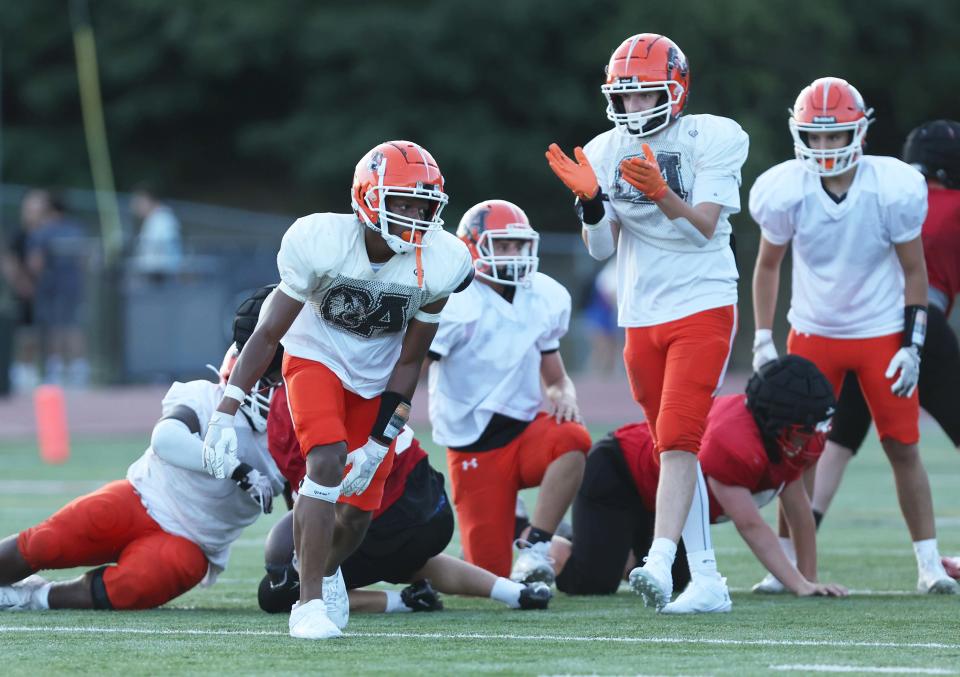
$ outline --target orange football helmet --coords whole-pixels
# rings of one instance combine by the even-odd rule
[[[473,258],[476,276],[507,286],[516,286],[530,283],[533,274],[537,271],[539,260],[538,254],[539,234],[532,228],[526,215],[517,205],[504,200],[487,200],[472,207],[462,216],[456,235],[465,242]],[[504,251],[505,241],[520,242],[519,248],[512,251]]]
[[[443,222],[439,215],[449,198],[443,191],[444,179],[436,162],[430,153],[416,143],[405,141],[391,141],[380,144],[369,151],[356,166],[352,188],[352,208],[362,223],[379,232],[394,252],[403,253],[428,245],[431,233],[442,229]],[[400,196],[424,199],[433,204],[427,219],[419,219],[388,211],[386,204],[386,197]],[[407,229],[401,236],[390,234],[389,224],[395,224]]]
[[[821,176],[834,176],[845,173],[856,165],[862,157],[867,130],[872,121],[873,108],[867,109],[858,90],[843,79],[834,77],[824,77],[816,80],[802,90],[790,112],[789,127],[793,138],[796,158],[801,161],[805,169]],[[850,142],[841,148],[831,149],[815,149],[810,147],[808,137],[809,132],[839,132],[850,132]]]
[[[614,51],[606,68],[606,82],[601,89],[608,102],[606,115],[620,131],[637,136],[647,136],[664,128],[681,115],[685,107],[690,85],[690,75],[687,60],[683,53],[673,41],[659,34],[643,33],[628,38]],[[657,105],[649,110],[632,113],[626,112],[621,98],[623,94],[654,91],[663,91]]]

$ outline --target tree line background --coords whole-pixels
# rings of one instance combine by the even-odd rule
[[[958,116],[960,4],[949,0],[770,0],[641,2],[533,0],[456,0],[335,2],[232,0],[89,0],[90,20],[95,31],[106,120],[118,190],[149,179],[169,196],[279,212],[346,211],[352,167],[365,151],[382,140],[407,137],[431,149],[445,174],[451,199],[447,220],[454,221],[474,202],[496,196],[519,202],[543,230],[574,230],[577,226],[566,189],[548,171],[542,152],[554,140],[569,149],[609,127],[599,89],[610,52],[626,37],[637,32],[660,32],[673,38],[688,55],[693,78],[687,112],[708,112],[735,118],[751,135],[751,151],[744,173],[744,191],[760,171],[792,154],[785,113],[802,86],[822,75],[844,76],[858,87],[878,117],[869,134],[870,153],[898,154],[906,132],[925,119]],[[3,81],[3,175],[6,182],[83,187],[91,184],[81,118],[68,0],[4,1],[0,10]],[[751,226],[741,214],[738,231]]]
[[[452,0],[335,2],[238,0],[14,0],[0,3],[0,72],[2,88],[2,179],[5,183],[90,189],[92,184],[82,120],[72,29],[84,4],[95,34],[105,118],[117,190],[124,191],[147,180],[166,197],[290,215],[322,211],[348,211],[352,171],[359,158],[376,143],[397,137],[417,141],[433,152],[446,178],[451,201],[444,215],[450,228],[473,203],[496,196],[520,204],[540,231],[576,233],[578,226],[569,191],[550,173],[542,153],[553,140],[569,151],[609,127],[600,87],[609,55],[624,38],[639,32],[661,32],[676,41],[690,60],[692,81],[687,111],[733,117],[750,135],[751,149],[743,174],[742,213],[733,218],[741,273],[741,326],[734,354],[734,366],[748,366],[752,331],[749,280],[758,243],[758,230],[746,213],[746,194],[759,172],[793,155],[786,114],[802,87],[821,75],[842,76],[857,86],[877,114],[868,136],[869,153],[898,155],[907,132],[927,119],[960,117],[960,4],[954,0],[672,0],[667,2],[542,0]],[[119,338],[94,338],[108,364],[123,339],[111,314],[115,284],[103,276],[89,331]],[[579,304],[594,266],[572,242],[577,254],[544,261],[547,271],[565,281]],[[251,276],[267,275],[283,225],[263,231],[259,272],[253,272],[246,252],[237,259]],[[225,257],[232,243],[226,223],[210,249]],[[783,288],[776,336],[784,337],[788,286]],[[213,279],[234,292],[250,281]],[[8,203],[4,231],[15,227]]]

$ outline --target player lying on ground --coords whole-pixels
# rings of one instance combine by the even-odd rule
[[[628,38],[612,53],[601,89],[608,101],[607,116],[615,127],[599,135],[569,158],[553,143],[546,154],[551,169],[577,197],[581,212],[583,238],[591,257],[604,260],[617,251],[618,323],[626,332],[624,359],[633,397],[642,406],[662,469],[654,529],[655,537],[644,565],[632,572],[631,583],[643,596],[644,604],[661,608],[672,598],[671,569],[682,534],[699,587],[712,586],[718,596],[727,595],[711,543],[705,483],[697,459],[708,411],[724,377],[737,324],[736,315],[738,273],[731,245],[730,216],[740,211],[740,172],[748,151],[748,136],[734,120],[706,114],[683,115],[691,81],[689,64],[679,46],[663,35],[644,33]]]
[[[443,608],[434,589],[443,593],[493,598],[513,608],[530,609],[546,608],[552,595],[550,588],[542,583],[523,585],[495,575],[471,564],[442,553],[452,538],[454,527],[453,513],[445,492],[443,475],[433,469],[410,428],[406,426],[397,439],[394,464],[386,478],[382,503],[375,512],[363,541],[341,566],[351,611],[370,612],[435,611]],[[265,549],[266,575],[259,586],[258,597],[261,608],[271,613],[288,612],[299,597],[299,575],[294,558],[292,516],[289,512],[270,530]],[[291,486],[299,486],[305,472],[305,466],[287,406],[284,388],[280,387],[274,396],[268,420],[269,448]],[[381,581],[392,583],[414,583],[401,591],[367,591],[357,589]]]
[[[200,380],[173,384],[162,401],[162,416],[153,429],[149,449],[129,468],[126,480],[113,482],[88,495],[77,498],[42,523],[0,541],[0,609],[142,609],[160,606],[202,582],[211,585],[227,565],[231,545],[261,513],[271,511],[273,497],[283,490],[284,482],[267,449],[266,420],[270,398],[281,375],[279,353],[253,388],[253,394],[245,397],[231,423],[237,434],[237,449],[227,460],[224,479],[212,478],[203,468],[202,438],[207,422],[223,394],[225,384]],[[101,565],[71,581],[49,583],[35,574],[39,570]]]
[[[927,186],[922,174],[897,158],[864,154],[864,147],[872,113],[855,87],[840,78],[819,78],[800,92],[789,119],[796,157],[772,167],[757,179],[750,192],[750,212],[762,233],[753,281],[755,323],[754,368],[777,355],[772,334],[781,264],[788,248],[792,249],[793,263],[787,352],[807,357],[821,369],[838,395],[846,373],[855,373],[894,475],[900,508],[912,540],[918,568],[917,590],[923,593],[955,593],[958,585],[946,575],[940,560],[930,483],[919,452],[919,402],[917,387],[927,327],[928,279],[921,233],[927,210]],[[808,491],[814,494],[814,471],[808,473]],[[836,458],[824,455],[825,462],[836,466]],[[825,477],[836,475],[828,467]],[[834,487],[840,478],[830,477]]]
[[[707,481],[711,522],[731,520],[764,567],[787,580],[790,590],[799,596],[817,595],[846,596],[847,590],[839,585],[818,583],[815,527],[802,478],[803,471],[815,463],[823,448],[823,436],[835,403],[830,385],[810,361],[789,355],[766,365],[749,380],[746,394],[717,397],[709,413],[699,459]],[[588,456],[584,482],[573,505],[574,535],[572,546],[556,538],[550,552],[557,562],[557,589],[572,594],[614,594],[627,568],[646,555],[653,538],[654,510],[659,471],[647,423],[626,425],[595,445]],[[799,547],[797,565],[786,558],[775,535],[758,510],[778,494]],[[721,612],[730,610],[729,597],[713,594],[712,587],[697,588],[695,578],[685,595],[688,605],[668,604],[663,613]],[[673,564],[674,587],[680,587],[690,579],[687,568]]]
[[[580,419],[576,393],[559,351],[560,340],[567,332],[571,308],[570,295],[562,285],[537,270],[539,236],[520,207],[503,200],[487,200],[474,206],[464,214],[456,233],[471,251],[476,277],[466,290],[453,296],[441,314],[439,330],[430,347],[429,410],[434,442],[446,447],[449,476],[466,560],[495,574],[520,582],[553,582],[554,573],[547,555],[550,541],[579,487],[591,439]],[[515,511],[519,489],[541,487],[530,523],[514,544]],[[519,555],[511,570],[514,545]]]
[[[355,167],[350,214],[314,214],[298,219],[285,234],[277,257],[280,282],[236,364],[203,444],[210,472],[222,477],[224,456],[234,443],[231,422],[238,404],[282,342],[285,350],[283,374],[298,442],[306,459],[306,474],[294,507],[294,538],[301,570],[300,600],[289,619],[290,635],[302,639],[338,638],[350,615],[340,565],[362,541],[372,513],[380,506],[384,481],[394,461],[393,443],[409,415],[411,399],[447,297],[472,279],[470,256],[464,244],[443,230],[440,214],[447,201],[442,174],[432,156],[422,146],[406,141],[391,141],[372,148]],[[336,608],[323,603],[323,598],[336,600]]]

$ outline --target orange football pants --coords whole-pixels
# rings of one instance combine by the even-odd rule
[[[587,453],[591,446],[590,434],[583,425],[571,422],[558,423],[547,413],[541,411],[520,435],[503,448],[480,452],[462,452],[448,449],[447,458],[453,498],[466,560],[499,576],[509,576],[512,564],[512,553],[517,493],[520,489],[539,486],[549,465],[560,456],[573,451]]]
[[[667,451],[681,451],[698,452],[712,401],[724,378],[737,325],[735,305],[706,310],[671,322],[645,327],[630,327],[626,329],[624,360],[633,397],[641,405],[650,428],[657,454]]]
[[[901,346],[902,333],[897,333],[879,337],[855,339],[839,339],[790,331],[787,345],[789,353],[804,357],[816,364],[833,386],[835,393],[838,397],[844,376],[849,370],[855,373],[881,440],[890,438],[904,444],[913,444],[919,442],[919,395],[916,389],[910,398],[899,397],[893,394],[891,387],[895,379],[886,378],[885,373],[890,361]]]
[[[144,609],[157,607],[193,588],[204,578],[208,567],[207,559],[200,547],[188,539],[166,532],[150,517],[130,481],[123,480],[109,483],[95,492],[75,499],[45,521],[20,533],[17,540],[18,549],[25,560],[35,570],[56,569],[117,563],[106,568],[103,574],[103,583],[111,606],[115,609]]]
[[[297,438],[304,457],[315,447],[344,442],[349,452],[362,447],[367,441],[379,410],[380,398],[366,399],[346,389],[336,374],[320,362],[293,356],[286,352],[283,358],[283,373],[286,386],[288,402]],[[360,510],[374,512],[380,507],[386,479],[392,467],[395,455],[395,443],[393,443],[366,490],[361,495],[341,496],[337,502],[352,505]],[[349,469],[349,464],[344,471],[344,477]]]

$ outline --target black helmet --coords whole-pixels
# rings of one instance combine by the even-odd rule
[[[910,132],[903,147],[903,160],[914,167],[928,178],[938,181],[948,188],[960,190],[960,122],[949,120],[937,120],[922,124]]]
[[[794,430],[811,434],[824,431],[836,408],[836,400],[831,384],[811,361],[797,355],[787,355],[764,365],[749,378],[746,390],[746,404],[753,416],[763,437],[767,453],[773,463],[779,462],[787,440],[785,433]]]
[[[241,351],[256,327],[264,301],[277,286],[275,283],[258,288],[252,295],[241,303],[236,312],[233,324],[233,341],[238,352]],[[269,375],[279,374],[283,355],[283,347],[279,345],[276,353],[265,373]]]

